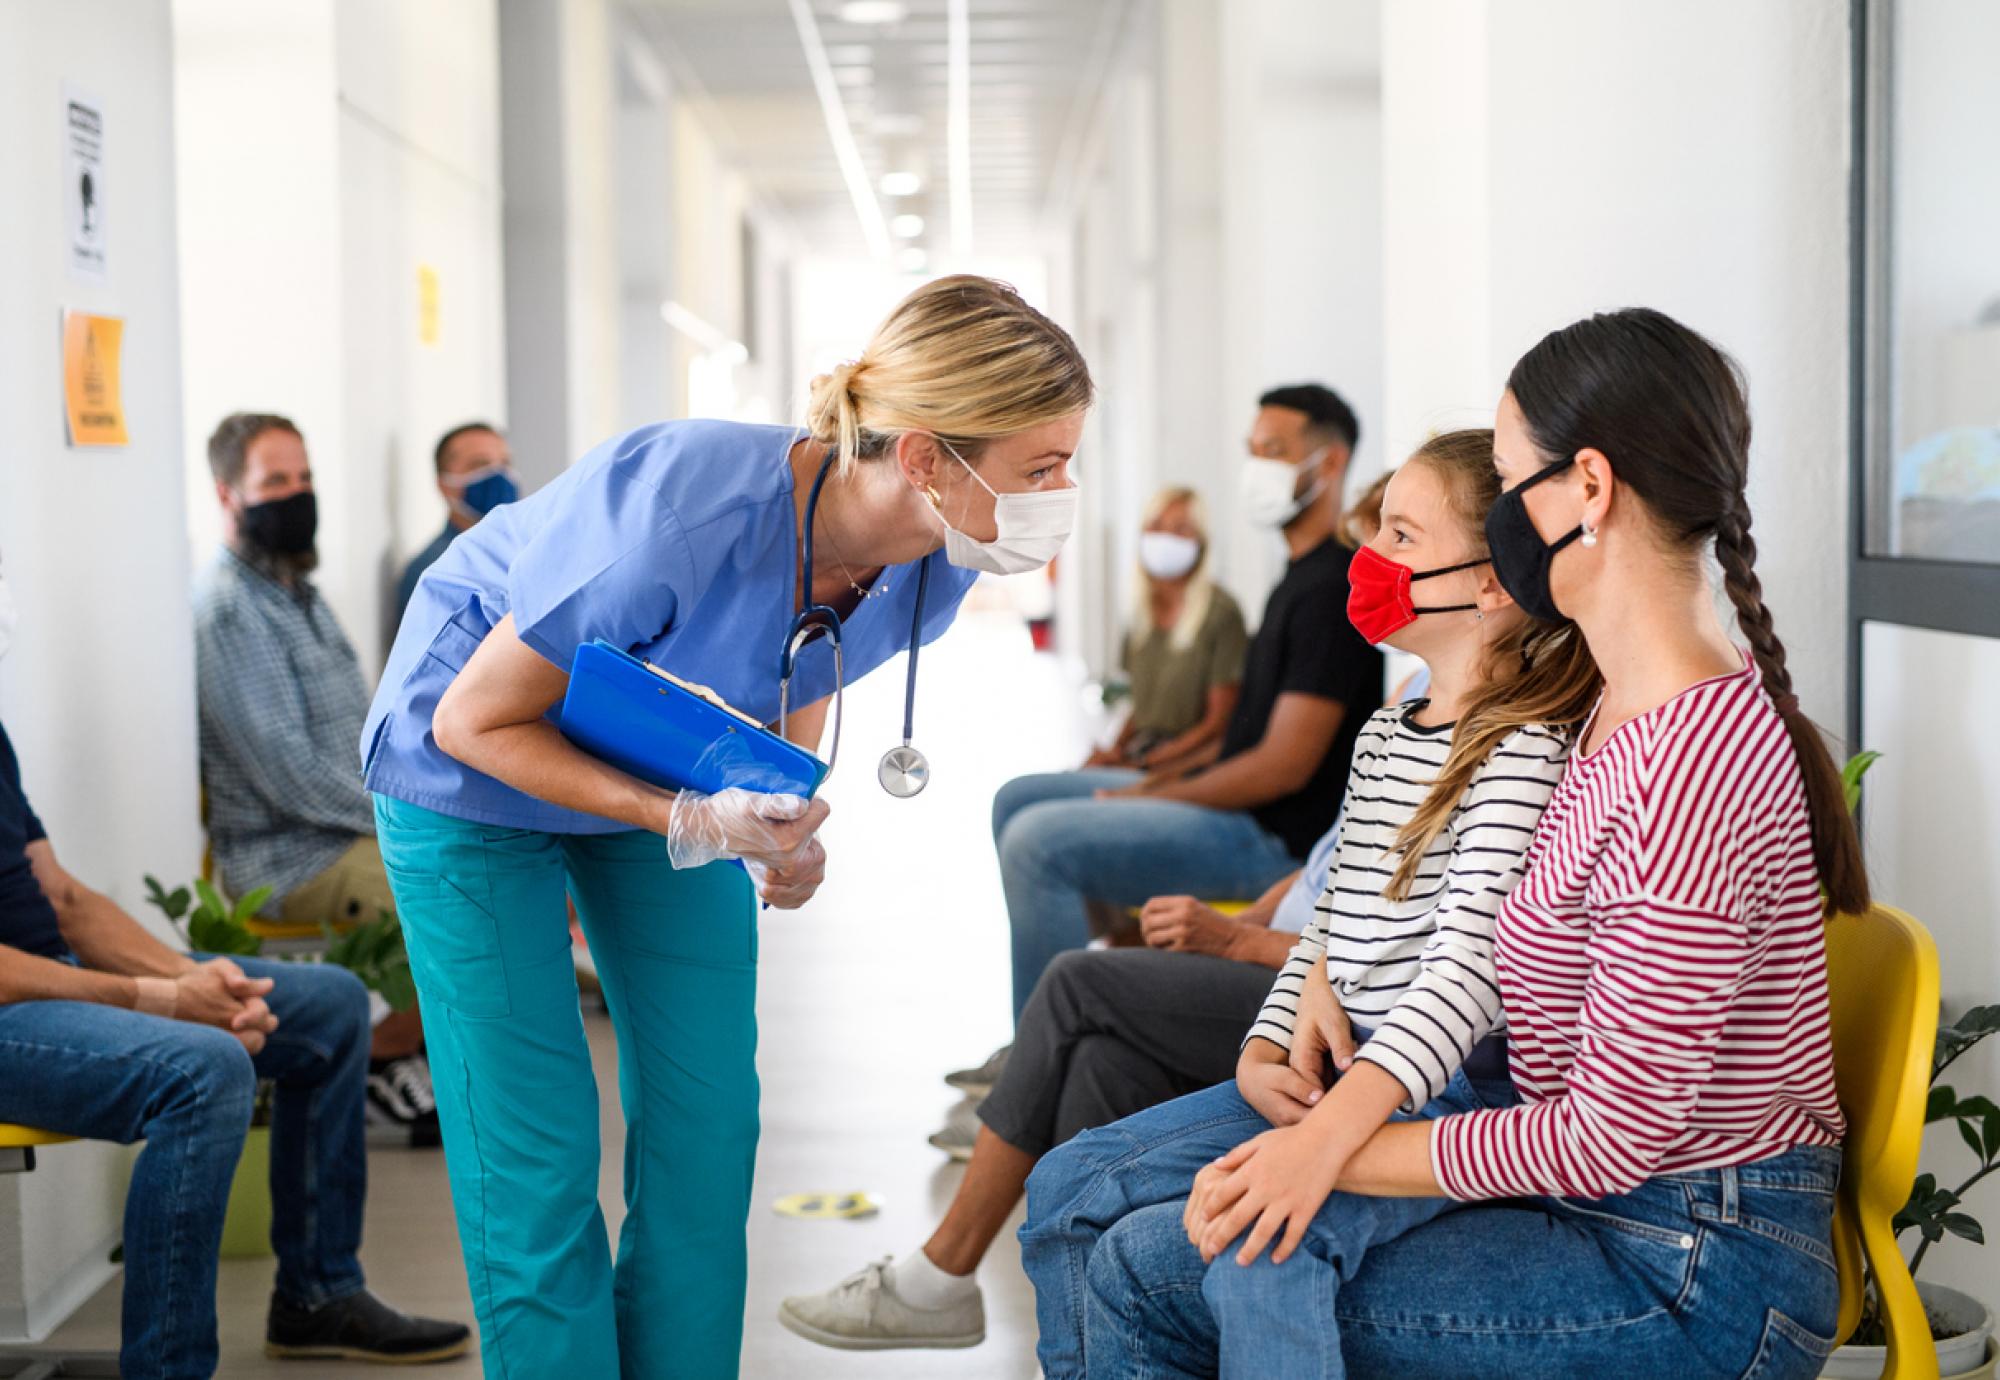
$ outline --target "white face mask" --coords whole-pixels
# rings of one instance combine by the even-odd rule
[[[0,576],[0,658],[4,658],[12,644],[18,623],[18,608],[11,589],[4,576]]]
[[[1252,458],[1245,461],[1240,476],[1240,492],[1246,515],[1254,524],[1281,528],[1288,525],[1319,497],[1325,486],[1324,477],[1317,476],[1304,494],[1296,493],[1299,474],[1310,467],[1316,467],[1326,454],[1327,448],[1322,446],[1296,465],[1278,460]]]
[[[1145,532],[1141,534],[1139,554],[1142,566],[1151,577],[1164,580],[1179,579],[1193,570],[1201,556],[1201,543],[1195,539],[1171,532]]]
[[[1061,490],[1000,493],[992,489],[954,449],[940,438],[939,442],[995,500],[996,538],[982,543],[953,527],[932,504],[946,535],[945,551],[948,562],[963,568],[1003,575],[1018,574],[1045,566],[1063,546],[1073,530],[1081,490],[1073,483]]]

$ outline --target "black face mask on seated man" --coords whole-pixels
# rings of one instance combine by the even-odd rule
[[[239,531],[246,542],[262,552],[281,557],[299,557],[313,552],[317,525],[316,495],[309,489],[284,498],[246,506],[239,519]]]

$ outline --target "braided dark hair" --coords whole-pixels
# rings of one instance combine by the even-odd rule
[[[1870,894],[1862,853],[1839,775],[1819,730],[1802,711],[1755,567],[1757,553],[1746,492],[1751,425],[1742,372],[1733,360],[1706,338],[1655,310],[1634,308],[1593,316],[1546,336],[1517,363],[1507,382],[1537,447],[1552,458],[1594,447],[1609,458],[1620,483],[1631,490],[1669,537],[1695,550],[1711,538],[1740,628],[1797,755],[1808,803],[1815,862],[1831,910],[1853,914],[1869,907]]]

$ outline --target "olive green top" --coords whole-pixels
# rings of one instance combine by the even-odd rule
[[[1241,680],[1248,641],[1245,620],[1237,603],[1223,589],[1211,587],[1208,607],[1191,640],[1183,647],[1173,647],[1172,633],[1147,619],[1128,633],[1122,663],[1131,683],[1133,728],[1157,741],[1172,738],[1195,727],[1204,716],[1208,691],[1215,687],[1238,684]]]

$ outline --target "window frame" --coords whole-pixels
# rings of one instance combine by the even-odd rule
[[[1861,743],[1863,719],[1863,635],[1868,622],[2000,638],[2000,563],[1963,562],[1870,553],[1870,525],[1888,480],[1894,322],[1892,269],[1894,24],[1898,0],[1850,0],[1851,86],[1849,419],[1848,742]]]

